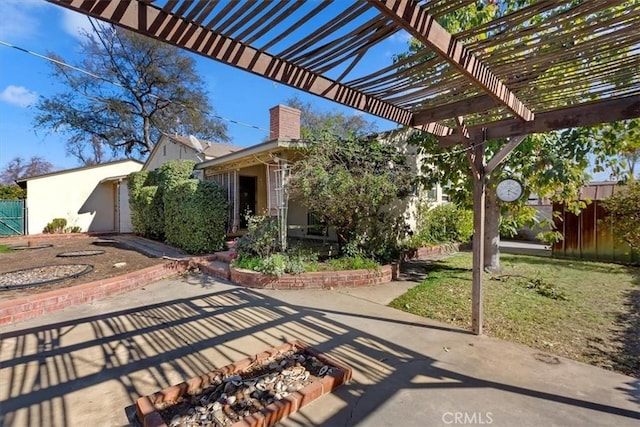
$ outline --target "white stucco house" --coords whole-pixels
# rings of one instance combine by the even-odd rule
[[[335,235],[330,228],[327,235],[319,229],[317,220],[308,212],[307,208],[295,200],[284,199],[284,183],[287,178],[287,172],[297,159],[302,158],[304,148],[308,147],[308,143],[301,139],[300,119],[301,111],[287,106],[279,105],[270,109],[270,140],[248,147],[240,147],[226,154],[212,157],[197,164],[195,169],[202,171],[205,180],[214,180],[226,190],[230,206],[227,231],[230,235],[241,234],[246,230],[247,225],[245,213],[264,214],[271,216],[278,216],[287,224],[289,237],[317,240],[337,240]],[[418,205],[425,203],[434,206],[447,201],[440,185],[428,190],[417,188],[416,193],[403,199],[399,199],[390,208],[402,215],[407,226],[412,230],[416,230]],[[411,129],[382,132],[374,137],[398,147],[405,153],[414,173],[419,176],[425,158],[415,147],[407,144]]]
[[[90,166],[82,167],[19,179],[15,182],[27,191],[26,208],[26,221],[25,234],[40,234],[48,223],[55,218],[66,218],[68,226],[79,226],[83,232],[132,232],[130,211],[128,199],[127,176],[132,172],[140,171],[143,165],[139,161],[126,159]]]

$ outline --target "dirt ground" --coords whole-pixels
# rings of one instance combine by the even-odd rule
[[[7,253],[0,253],[0,274],[17,270],[53,265],[66,264],[88,264],[94,266],[92,271],[79,277],[62,281],[56,283],[18,289],[0,289],[0,301],[12,299],[27,295],[40,293],[124,274],[165,262],[159,258],[152,258],[136,251],[123,246],[107,238],[88,236],[63,239],[39,239],[33,243],[37,245],[54,245],[51,247],[17,250]],[[75,257],[57,257],[59,253],[82,251],[95,251],[104,250],[104,254]],[[0,244],[11,246],[16,245],[27,246],[27,241],[9,244],[0,240]],[[121,267],[113,267],[117,263],[127,263]]]

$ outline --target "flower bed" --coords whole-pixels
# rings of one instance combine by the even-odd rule
[[[311,402],[351,379],[351,369],[299,341],[293,341],[203,375],[136,400],[137,417],[144,427],[155,427],[185,425],[192,423],[202,423],[215,426],[243,426],[262,427],[271,426]]]

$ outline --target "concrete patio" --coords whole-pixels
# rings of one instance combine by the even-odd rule
[[[486,337],[481,337],[383,306],[415,283],[403,282],[358,289],[283,291],[256,291],[229,285],[201,274],[160,281],[139,289],[1,328],[0,364],[0,424],[4,426],[128,426],[125,409],[141,396],[292,339],[302,339],[353,367],[353,382],[320,399],[281,423],[285,426],[357,426],[490,424],[498,426],[575,426],[594,425],[637,426],[640,418],[640,380],[539,352],[527,347]]]

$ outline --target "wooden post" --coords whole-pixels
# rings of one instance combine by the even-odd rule
[[[483,319],[483,295],[482,282],[484,258],[485,211],[485,183],[484,154],[485,150],[484,143],[474,146],[474,156],[473,160],[475,167],[473,192],[474,202],[474,231],[472,244],[473,248],[472,283],[472,332],[477,335],[482,335]]]

